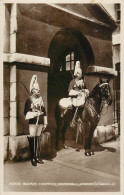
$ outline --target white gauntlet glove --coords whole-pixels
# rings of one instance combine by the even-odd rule
[[[38,116],[38,112],[29,112],[31,111],[27,112],[25,119],[26,120],[33,118],[37,116]]]
[[[43,130],[46,128],[48,123],[47,122],[47,116],[44,116],[43,120],[44,120]]]

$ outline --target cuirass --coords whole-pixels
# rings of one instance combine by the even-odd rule
[[[35,98],[31,96],[30,100],[31,98],[31,105],[32,111],[41,110],[41,106],[44,106],[43,101],[41,95],[39,98]]]

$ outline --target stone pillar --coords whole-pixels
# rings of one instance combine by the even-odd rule
[[[2,55],[0,55],[0,67],[1,65],[0,70],[0,76],[1,74],[0,81],[0,87],[1,91],[0,95],[1,93],[0,102],[1,107],[0,112],[0,117],[1,121],[0,124],[0,128],[1,130],[3,129],[3,125],[2,121],[3,115],[3,94],[2,96],[3,88],[3,62]],[[2,32],[4,25],[3,25],[5,22],[5,8],[4,4],[0,3],[0,18],[3,19],[1,23],[0,32],[0,37],[1,43],[0,50],[0,54],[2,54],[2,53],[3,47],[2,49],[3,43],[3,30]],[[2,154],[4,148],[3,147],[4,143],[3,140],[4,139],[0,139],[1,141],[0,154]],[[1,169],[2,171],[3,166],[2,161],[0,161]],[[3,186],[1,185],[0,185],[1,188]],[[1,132],[1,136],[2,135],[2,131]],[[2,138],[2,136],[0,137]]]
[[[16,40],[17,26],[17,10],[16,3],[13,3],[11,9],[10,25],[10,53],[15,53],[16,51]]]
[[[18,134],[17,127],[17,102],[16,97],[17,93],[16,86],[16,65],[12,65],[10,68],[10,135],[14,135],[13,136]],[[16,52],[16,40],[17,24],[17,12],[16,5],[17,4],[13,3],[11,9],[10,26],[10,53],[12,54]]]
[[[12,66],[10,68],[10,135],[17,135],[18,131],[17,133],[17,109],[16,94],[17,90],[16,89],[16,65]]]

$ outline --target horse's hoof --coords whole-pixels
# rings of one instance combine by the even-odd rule
[[[68,149],[68,146],[64,145],[64,149]]]
[[[88,150],[88,152],[85,152],[85,156],[91,156],[91,154]]]
[[[92,155],[94,155],[96,154],[92,151],[90,151],[91,156]]]
[[[78,152],[80,152],[80,149],[78,148],[75,150]]]

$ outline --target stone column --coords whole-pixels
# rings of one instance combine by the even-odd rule
[[[17,8],[16,3],[13,3],[11,9],[10,24],[10,52],[11,54],[16,52],[16,40],[17,26]]]
[[[17,92],[16,87],[16,65],[12,66],[10,68],[10,135],[17,135],[18,131],[17,133],[17,109],[16,94],[16,90]]]
[[[10,135],[13,135],[14,136],[18,134],[17,127],[17,102],[16,95],[17,97],[16,82],[16,65],[12,65],[10,68]],[[16,5],[17,4],[13,3],[11,9],[10,26],[10,53],[12,54],[16,52],[16,40],[17,24],[17,14]]]

